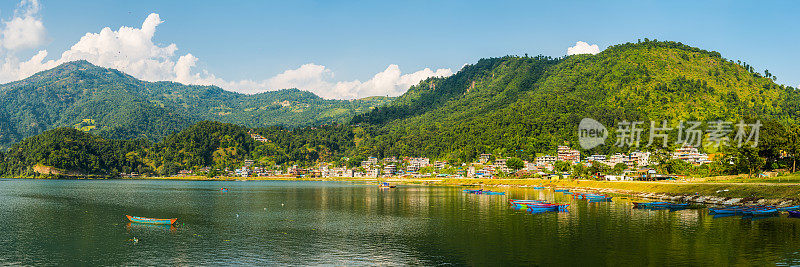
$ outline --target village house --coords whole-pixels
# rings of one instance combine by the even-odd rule
[[[573,149],[568,146],[559,146],[557,150],[557,157],[559,161],[563,161],[567,162],[574,163],[580,162],[580,151],[576,150]]]
[[[487,163],[490,159],[492,154],[480,154],[479,157],[479,163],[483,164]]]
[[[693,147],[689,145],[685,145],[676,149],[672,154],[672,159],[679,159],[692,164],[698,165],[702,164],[711,163],[708,154],[700,153],[698,149]]]
[[[258,134],[250,132],[250,134],[251,138],[257,141],[262,142],[269,142],[269,140],[265,138]]]
[[[434,163],[434,167],[437,169],[442,169],[446,167],[446,162],[441,161],[437,161]]]
[[[601,163],[606,163],[607,158],[606,155],[595,154],[586,158],[587,163],[588,162],[595,161]]]
[[[557,160],[557,158],[553,156],[547,155],[542,156],[536,157],[535,161],[536,165],[541,166],[552,166]]]
[[[413,158],[409,159],[409,164],[411,165],[415,165],[419,168],[426,167],[430,165],[429,159],[420,157],[421,158]]]
[[[396,174],[397,170],[397,166],[393,164],[388,165],[384,166],[384,174],[388,176],[391,176]]]
[[[248,177],[251,175],[251,171],[248,167],[244,166],[241,166],[243,167],[234,170],[236,176],[243,177]]]
[[[371,168],[366,171],[365,177],[374,178],[375,178],[379,177],[380,171],[379,169],[375,168]]]

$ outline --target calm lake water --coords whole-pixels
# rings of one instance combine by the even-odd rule
[[[611,203],[589,203],[546,190],[508,189],[509,197],[571,202],[570,213],[533,214],[508,208],[506,196],[467,195],[456,187],[432,187],[402,186],[396,189],[380,190],[375,185],[338,182],[251,181],[243,182],[177,181],[96,181],[0,180],[0,265],[423,265],[543,265],[547,266],[648,265],[800,265],[800,219],[777,217],[754,220],[738,217],[712,218],[706,210],[656,211],[632,209],[631,200],[621,199]],[[128,225],[124,214],[163,218],[179,218],[175,227]],[[219,187],[229,187],[228,193],[221,193]]]

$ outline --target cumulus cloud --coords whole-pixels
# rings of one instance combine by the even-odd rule
[[[567,49],[567,55],[586,54],[598,54],[600,51],[598,45],[594,44],[595,45],[590,45],[587,43],[582,41],[578,41],[575,46],[569,47]]]
[[[41,20],[37,15],[40,8],[38,0],[23,0],[15,11],[14,17],[9,20],[3,21],[4,28],[2,30],[0,38],[0,42],[5,49],[13,50],[29,48],[34,48],[44,44],[45,40],[45,28]]]
[[[200,59],[190,53],[179,56],[177,44],[158,45],[153,42],[157,27],[164,22],[157,13],[152,13],[146,17],[140,28],[123,26],[116,30],[106,27],[96,33],[88,32],[57,59],[46,60],[49,51],[41,50],[27,60],[19,60],[15,53],[6,53],[0,68],[0,83],[22,79],[42,70],[49,69],[65,62],[83,59],[100,66],[118,69],[140,79],[151,81],[173,81],[186,84],[209,85],[216,85],[228,90],[245,93],[255,93],[288,88],[296,88],[313,92],[325,98],[348,99],[379,95],[397,96],[403,93],[411,86],[429,77],[453,75],[451,69],[438,69],[434,71],[428,68],[411,73],[403,74],[397,65],[392,64],[366,81],[337,81],[332,70],[322,65],[311,63],[305,64],[296,69],[287,70],[268,79],[228,81],[203,70],[198,70],[197,65]],[[39,8],[38,0],[23,0],[11,20],[5,21],[5,26],[2,30],[2,46],[10,50],[22,48],[34,48],[43,44],[45,37],[44,27],[37,15]]]

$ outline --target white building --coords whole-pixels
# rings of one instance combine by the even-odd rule
[[[572,163],[580,162],[580,152],[571,148],[568,146],[559,146],[557,152],[557,157],[559,161],[571,162]]]
[[[535,158],[536,165],[540,166],[544,166],[553,165],[557,160],[557,158],[553,156],[547,155],[543,155],[545,156],[540,156]]]

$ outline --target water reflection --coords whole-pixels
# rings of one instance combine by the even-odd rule
[[[0,264],[63,265],[305,265],[317,264],[340,265],[386,264],[393,265],[431,265],[442,264],[475,265],[766,265],[797,263],[800,249],[800,220],[783,217],[755,218],[717,217],[702,209],[670,210],[633,209],[632,200],[615,195],[613,202],[591,202],[548,190],[516,188],[502,189],[508,196],[464,194],[458,187],[401,186],[391,190],[382,190],[373,184],[322,182],[278,182],[104,181],[16,181],[0,181],[0,255]],[[552,203],[569,203],[569,212],[552,212],[532,215],[525,210],[516,210],[507,204],[509,199],[542,199]],[[129,224],[122,214],[142,214],[162,218],[178,217],[177,227]]]

